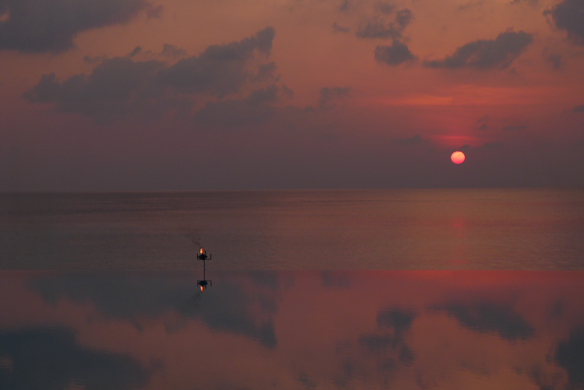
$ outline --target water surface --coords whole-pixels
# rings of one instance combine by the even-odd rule
[[[197,285],[200,272],[46,272],[2,271],[0,281],[0,388],[10,390],[81,389],[103,390],[150,389],[386,389],[581,389],[584,385],[582,365],[584,358],[584,273],[576,271],[300,271],[208,272],[214,285],[201,292]]]
[[[469,269],[552,270],[584,269],[584,190],[449,189],[445,190],[359,190],[94,194],[0,194],[0,269],[195,269],[201,265],[193,261],[198,246],[205,246],[214,256],[213,269],[234,270],[269,269],[273,270],[410,269]]]

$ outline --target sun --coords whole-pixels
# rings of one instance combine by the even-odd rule
[[[463,152],[459,151],[455,151],[451,156],[451,161],[456,164],[460,164],[465,161],[465,156]]]

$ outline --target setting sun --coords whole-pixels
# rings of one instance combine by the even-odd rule
[[[455,151],[457,152],[452,153],[451,157],[451,161],[456,164],[460,164],[465,161],[465,157],[464,153],[460,151]]]

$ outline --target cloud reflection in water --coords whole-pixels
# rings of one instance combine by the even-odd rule
[[[27,363],[58,373],[75,362],[94,361],[97,370],[113,370],[113,382],[104,384],[87,379],[82,368],[69,369],[73,374],[55,382],[54,388],[62,388],[78,377],[97,389],[141,387],[148,389],[238,388],[326,389],[429,388],[442,389],[475,388],[552,389],[581,388],[584,382],[581,372],[584,350],[584,309],[580,303],[584,295],[584,274],[491,272],[477,271],[329,272],[281,272],[213,273],[214,286],[200,294],[196,287],[197,273],[42,273],[24,277],[21,287],[15,282],[0,297],[0,309],[5,314],[0,324],[0,368],[4,382],[20,347],[12,347],[28,337],[46,338],[36,348],[51,342],[67,353],[46,355],[50,360],[31,360]],[[160,361],[158,370],[150,371],[143,362]],[[17,307],[9,301],[15,297],[21,301]]]

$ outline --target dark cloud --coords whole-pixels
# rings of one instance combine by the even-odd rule
[[[334,104],[332,102],[335,100],[348,96],[349,88],[335,87],[326,87],[321,89],[320,94],[320,98],[318,104],[321,110],[329,109],[334,108]]]
[[[301,372],[298,376],[298,382],[302,385],[305,390],[315,390],[317,387],[318,383],[305,373]]]
[[[134,62],[131,58],[121,57],[111,59],[105,60],[98,65],[89,76],[83,74],[75,75],[61,83],[57,80],[54,73],[43,75],[37,85],[22,95],[24,99],[33,103],[55,103],[55,111],[66,112],[75,112],[95,118],[99,122],[106,122],[114,117],[134,112],[148,105],[152,98],[159,100],[162,96],[162,87],[154,82],[155,76],[164,66],[163,62],[156,61]]]
[[[88,56],[84,56],[83,59],[84,62],[90,64],[98,64],[104,61],[105,60],[107,60],[107,56],[103,55],[101,56],[96,56],[92,57]]]
[[[138,324],[141,318],[159,318],[170,312],[178,313],[182,318],[200,320],[206,324],[210,329],[245,336],[257,341],[265,347],[274,348],[277,343],[274,326],[270,319],[265,319],[274,312],[276,305],[274,288],[265,289],[260,292],[244,290],[239,281],[224,279],[220,281],[215,280],[213,287],[204,293],[204,299],[193,300],[193,292],[198,291],[191,275],[167,275],[162,277],[143,275],[139,276],[127,274],[109,275],[71,273],[56,277],[37,278],[30,282],[31,288],[35,291],[48,303],[55,303],[64,297],[78,303],[90,303],[107,318],[125,320],[133,324]],[[265,274],[264,279],[270,276],[276,278],[274,274]],[[277,281],[269,281],[270,285],[277,285]],[[260,307],[259,313],[254,309]],[[262,318],[255,318],[255,314]]]
[[[58,0],[0,0],[0,14],[8,14],[8,19],[0,23],[0,50],[4,49],[38,53],[45,52],[59,53],[74,47],[73,40],[77,34],[90,29],[126,22],[136,16],[140,10],[147,10],[149,15],[160,14],[161,8],[154,8],[145,0],[88,0],[80,1]]]
[[[570,383],[573,387],[571,388],[581,388],[584,384],[584,326],[571,331],[569,339],[565,341],[558,343],[555,355],[555,361],[567,371]]]
[[[182,57],[186,55],[186,51],[183,49],[174,45],[170,44],[164,44],[163,47],[162,53],[161,53],[163,56],[177,58]]]
[[[147,385],[150,375],[149,370],[143,367],[139,361],[129,356],[86,348],[79,346],[72,331],[64,328],[52,328],[48,329],[27,329],[16,331],[5,331],[0,334],[0,356],[10,361],[10,370],[0,369],[0,388],[15,390],[31,390],[62,389],[69,388],[73,384],[85,389],[103,389],[122,390],[139,389]]]
[[[406,28],[413,19],[413,15],[409,9],[403,9],[396,12],[395,18],[393,22],[386,22],[382,19],[378,19],[371,21],[365,21],[361,22],[355,35],[359,38],[364,39],[396,39],[401,38],[403,30]]]
[[[563,63],[562,57],[560,54],[548,53],[544,52],[543,56],[546,61],[556,70],[558,70],[562,69]]]
[[[413,321],[416,317],[417,313],[413,310],[401,308],[392,308],[384,311],[380,311],[377,316],[377,326],[384,328],[392,327],[395,329],[395,333],[400,333],[405,331],[409,329]]]
[[[135,62],[128,58],[117,57],[112,59],[105,60],[94,69],[91,75],[87,76],[83,74],[73,76],[62,83],[57,80],[54,73],[43,75],[38,84],[24,94],[23,98],[34,103],[55,103],[55,110],[65,112],[77,112],[90,116],[115,115],[130,112],[138,100],[160,96],[159,88],[152,82],[154,77],[163,67],[163,63],[157,61]]]
[[[274,116],[276,109],[270,105],[278,100],[278,96],[279,88],[273,84],[265,89],[256,90],[250,94],[247,98],[239,100],[232,99],[216,102],[209,102],[200,110],[195,114],[194,119],[196,124],[202,127],[231,127],[231,128],[262,124]]]
[[[424,61],[424,66],[435,68],[473,68],[480,69],[507,68],[523,51],[533,40],[532,35],[522,31],[517,32],[510,31],[499,34],[495,40],[479,40],[468,43],[456,50],[454,54],[441,60]]]
[[[106,123],[116,117],[133,113],[140,113],[149,117],[165,112],[171,108],[186,110],[191,108],[190,94],[222,96],[238,91],[247,82],[263,82],[274,78],[275,63],[260,65],[256,75],[246,69],[255,52],[269,54],[274,36],[274,28],[268,27],[249,38],[227,44],[210,46],[200,55],[182,59],[169,67],[165,62],[154,60],[141,61],[132,59],[142,51],[138,46],[129,56],[106,59],[96,66],[89,76],[83,74],[75,75],[62,82],[57,80],[54,73],[43,75],[37,85],[22,95],[24,99],[33,103],[54,103],[55,110],[63,112],[76,112],[93,118],[99,123]],[[162,54],[167,55],[180,55],[183,50],[167,44],[164,48]]]
[[[255,51],[266,55],[270,53],[275,33],[273,27],[267,27],[251,37],[240,41],[227,44],[210,46],[200,55],[183,59],[168,68],[161,71],[157,76],[158,80],[163,84],[174,88],[185,93],[207,93],[216,95],[221,97],[239,90],[242,85],[250,76],[245,67],[247,61],[251,59]]]
[[[478,149],[489,150],[494,150],[499,149],[504,145],[500,142],[486,142],[486,143],[479,147]]]
[[[388,348],[397,349],[402,349],[405,347],[409,350],[403,336],[406,331],[410,329],[412,323],[418,314],[413,310],[398,307],[394,307],[385,310],[379,311],[377,315],[377,324],[380,329],[391,329],[392,333],[372,333],[363,335],[359,337],[359,342],[361,347],[371,352],[377,352],[387,350]],[[405,355],[412,355],[411,351]]]
[[[444,311],[450,316],[455,317],[462,326],[471,330],[483,333],[492,332],[498,333],[500,337],[511,341],[519,339],[525,339],[533,336],[534,330],[532,326],[510,308],[505,306],[501,306],[485,302],[481,302],[471,304],[453,303],[441,306],[435,306],[431,309]]]
[[[471,147],[469,144],[465,144],[461,146],[457,149],[460,151],[467,152],[467,151],[471,151],[472,148]]]
[[[420,135],[414,135],[414,136],[407,138],[398,138],[394,140],[394,143],[402,145],[416,145],[421,144],[425,142]]]
[[[394,40],[391,46],[379,45],[375,48],[374,53],[374,57],[377,62],[384,63],[391,66],[395,66],[405,62],[415,60],[416,58],[411,52],[408,47],[404,44],[396,40]]]
[[[396,16],[395,20],[398,26],[403,30],[412,21],[413,17],[413,15],[409,9],[403,9],[396,12]]]
[[[339,6],[339,11],[342,12],[346,12],[350,10],[351,6],[351,4],[349,0],[343,0]]]
[[[572,111],[576,113],[584,113],[584,105],[581,105],[573,107]]]
[[[509,2],[511,3],[509,4],[516,5],[521,4],[525,4],[535,7],[539,4],[539,0],[513,0]]]
[[[264,64],[258,66],[258,70],[256,74],[251,77],[251,81],[258,82],[275,82],[280,80],[280,76],[274,74],[277,68],[275,62]]]
[[[395,6],[389,3],[381,2],[377,3],[376,3],[374,7],[375,11],[385,15],[389,15],[390,14],[394,11],[395,7]]]
[[[390,334],[367,334],[360,336],[359,341],[360,346],[364,349],[370,352],[378,352],[387,350],[389,348],[395,349],[402,340]]]
[[[584,45],[584,0],[565,0],[556,5],[550,10],[544,11],[544,15],[551,18],[552,23],[560,30],[565,30],[568,34],[569,39],[576,44],[580,45]]]
[[[142,48],[141,46],[137,46],[132,52],[128,54],[128,57],[132,58],[133,57],[141,53],[142,53]]]
[[[335,21],[332,26],[333,28],[333,33],[347,33],[350,31],[348,27],[339,26]]]
[[[489,119],[489,115],[488,114],[483,117],[478,119],[474,128],[474,130],[484,131],[488,129],[488,127],[487,123]]]
[[[376,362],[375,366],[380,374],[390,374],[396,371],[399,367],[399,363],[405,366],[409,366],[413,365],[415,357],[414,353],[406,341],[406,333],[410,328],[417,314],[414,310],[406,309],[399,307],[393,307],[378,312],[377,319],[378,329],[376,333],[369,333],[361,335],[358,339],[358,343],[360,350],[365,353],[359,358],[359,361],[367,360],[373,358]],[[350,372],[345,375],[345,379],[351,379],[353,375]],[[386,387],[388,382],[391,378],[387,377],[384,380]]]
[[[360,24],[357,31],[355,35],[359,38],[368,39],[395,39],[401,37],[401,30],[392,23],[387,24],[384,22],[379,20],[377,21],[370,21]]]
[[[516,131],[523,130],[527,128],[527,126],[523,125],[514,126],[508,125],[509,126],[505,126],[501,129],[504,131]]]

